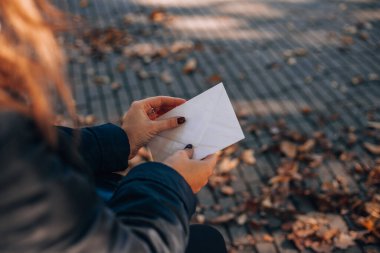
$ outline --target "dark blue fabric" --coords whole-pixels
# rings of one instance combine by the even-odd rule
[[[113,124],[109,123],[102,125],[93,127],[81,128],[79,132],[79,152],[90,168],[96,172],[107,172],[120,171],[128,167],[128,158],[130,153],[129,140],[124,130]],[[59,135],[69,141],[74,142],[75,133],[73,129],[65,127],[57,127]]]
[[[184,252],[189,234],[189,219],[195,208],[195,198],[188,184],[175,170],[160,163],[146,163],[133,168],[127,176],[120,181],[110,200],[106,203],[97,196],[93,179],[95,174],[108,173],[125,167],[129,148],[128,139],[123,130],[113,125],[106,125],[80,130],[80,150],[79,155],[72,142],[63,140],[72,138],[72,130],[65,128],[58,128],[61,135],[59,149],[51,148],[45,141],[32,120],[13,112],[0,111],[0,253],[19,252],[134,252]],[[80,158],[86,161],[82,164],[94,165],[94,171],[81,168]]]

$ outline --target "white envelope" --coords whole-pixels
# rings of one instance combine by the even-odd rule
[[[178,150],[184,149],[187,144],[192,144],[194,147],[194,152],[193,159],[199,160],[245,138],[239,123],[225,89],[222,83],[220,83],[183,104],[161,116],[156,120],[182,116],[186,118],[186,122],[178,128],[162,132],[147,144],[155,161],[162,161]]]

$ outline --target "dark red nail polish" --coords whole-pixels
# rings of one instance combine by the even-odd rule
[[[185,149],[192,149],[193,147],[193,145],[191,144],[187,144],[189,145],[186,145]]]
[[[178,124],[182,124],[186,122],[186,121],[185,117],[179,117],[178,119],[177,117],[177,122]]]

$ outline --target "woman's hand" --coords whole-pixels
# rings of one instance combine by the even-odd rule
[[[162,120],[155,120],[157,117],[186,102],[185,99],[162,96],[157,97],[153,97],[138,101],[133,102],[130,108],[124,116],[122,122],[122,127],[127,134],[129,139],[131,152],[130,153],[129,159],[132,159],[140,148],[149,142],[154,136],[163,131],[177,127],[185,122],[185,117],[178,117]]]
[[[217,155],[215,154],[208,156],[204,159],[199,161],[191,159],[193,154],[193,148],[191,144],[188,144],[184,150],[178,151],[166,159],[163,163],[169,166],[175,170],[181,175],[182,175],[191,188],[194,193],[199,192],[208,182],[209,177],[212,175],[217,161]]]

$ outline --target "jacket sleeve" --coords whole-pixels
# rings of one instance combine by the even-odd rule
[[[123,129],[113,124],[110,123],[93,127],[82,128],[78,129],[79,144],[78,146],[80,155],[90,168],[95,172],[112,172],[124,170],[128,167],[128,158],[130,153],[130,149],[128,137]],[[58,135],[60,139],[64,139],[72,142],[75,135],[75,129],[64,127],[57,127]]]
[[[0,200],[1,211],[0,220],[0,246],[1,252],[95,252],[99,253],[114,252],[184,252],[189,232],[188,223],[195,207],[195,198],[189,186],[181,176],[171,168],[159,163],[147,163],[136,167],[123,179],[110,202],[108,207],[98,198],[91,182],[79,172],[62,161],[59,156],[34,134],[30,134],[30,126],[20,130],[15,129],[5,134],[0,133],[0,140],[4,145],[0,145],[0,162],[2,166],[0,177],[2,196]],[[12,122],[16,125],[22,123]]]

